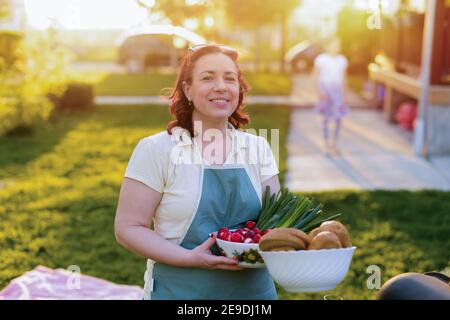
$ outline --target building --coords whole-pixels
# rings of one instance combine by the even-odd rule
[[[394,20],[388,21],[382,21],[378,46],[381,50],[374,62],[369,65],[369,77],[377,84],[374,89],[380,86],[384,87],[383,110],[387,121],[394,122],[397,110],[401,102],[409,100],[416,101],[418,108],[414,131],[414,147],[416,154],[425,156],[429,154],[450,154],[450,0],[422,0],[424,11],[410,10],[407,5],[401,7]],[[374,91],[373,97],[378,97]]]

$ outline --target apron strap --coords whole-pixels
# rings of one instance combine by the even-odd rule
[[[154,282],[153,277],[153,270],[155,262],[154,260],[148,259],[147,262],[147,268],[144,275],[144,300],[151,300],[151,294],[153,290],[153,286]]]

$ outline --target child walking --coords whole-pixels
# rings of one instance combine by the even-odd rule
[[[346,73],[348,62],[345,56],[340,53],[340,42],[338,38],[334,37],[328,43],[326,52],[317,56],[314,62],[315,75],[316,75],[318,84],[320,97],[315,109],[319,113],[323,116],[323,135],[326,155],[338,155],[337,144],[341,126],[342,119],[348,112],[348,107],[346,101]],[[330,135],[330,122],[334,122],[334,130]]]

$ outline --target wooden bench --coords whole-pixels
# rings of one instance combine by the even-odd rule
[[[384,69],[373,63],[369,65],[369,78],[377,84],[382,84],[385,88],[385,95],[383,104],[383,108],[386,120],[390,122],[395,122],[395,115],[397,106],[408,97],[419,101],[421,88],[421,83],[419,79],[411,76],[399,73],[393,70]],[[438,85],[430,85],[429,90],[429,103],[435,105],[446,105],[450,106],[450,86]],[[372,95],[372,105],[377,103],[376,85],[374,85]]]

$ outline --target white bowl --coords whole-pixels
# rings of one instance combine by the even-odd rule
[[[311,250],[285,251],[274,252],[266,251],[259,251],[269,272],[275,281],[288,292],[315,292],[335,289],[342,281],[348,272],[352,258],[356,247],[348,247],[350,248]]]
[[[259,254],[259,245],[256,243],[249,243],[251,244],[244,243],[232,242],[223,240],[216,238],[216,243],[220,250],[224,253],[226,257],[232,258],[237,257],[239,260],[238,265],[243,267],[250,268],[262,268],[265,266],[263,262],[257,262],[262,259]]]

